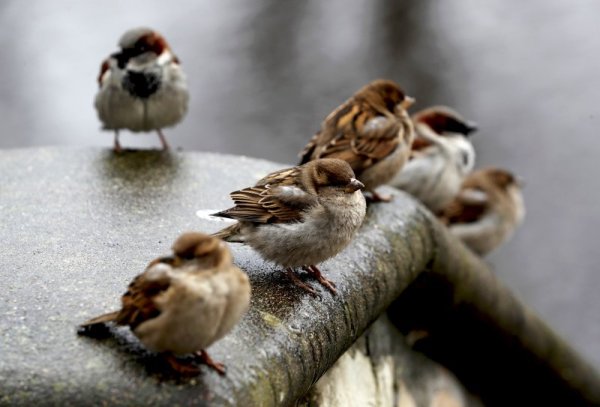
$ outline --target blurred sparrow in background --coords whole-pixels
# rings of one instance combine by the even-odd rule
[[[366,205],[364,197],[360,191],[364,184],[355,179],[355,175],[348,163],[338,159],[318,159],[301,166],[285,169],[269,174],[252,187],[230,193],[236,206],[213,215],[238,220],[235,224],[214,234],[229,242],[245,243],[260,253],[263,258],[285,267],[288,275],[295,284],[315,295],[317,291],[300,280],[294,272],[294,267],[301,267],[332,292],[336,292],[334,284],[323,276],[315,265],[334,256],[348,245],[362,223],[365,215]]]
[[[388,184],[410,193],[426,205],[432,212],[437,213],[448,205],[454,198],[458,192],[465,177],[472,171],[475,161],[475,151],[471,142],[468,138],[469,134],[476,130],[476,125],[466,120],[453,110],[443,106],[435,106],[416,113],[413,117],[416,137],[413,143],[410,159]]]
[[[321,126],[321,130],[315,135],[300,154],[302,164],[318,158],[336,158],[344,160],[349,163],[359,180],[365,185],[365,189],[370,192],[372,202],[389,201],[392,197],[382,197],[375,192],[375,188],[390,181],[403,166],[409,155],[414,136],[413,124],[405,110],[413,103],[414,99],[407,97],[397,84],[388,80],[376,80],[363,87],[349,99],[327,116]]]
[[[508,171],[495,168],[486,168],[472,173],[466,178],[457,197],[441,212],[440,219],[448,226],[451,233],[459,238],[476,253],[483,255],[493,250],[510,237],[514,231],[522,222],[525,214],[525,210],[521,191],[522,183]]]
[[[200,233],[187,233],[180,236],[173,245],[174,256],[158,258],[151,262],[143,273],[134,278],[123,297],[121,310],[96,317],[82,324],[78,333],[93,336],[98,326],[112,321],[118,325],[128,325],[144,345],[150,350],[163,353],[173,369],[181,373],[198,373],[199,369],[195,366],[181,362],[174,356],[195,353],[206,364],[221,374],[225,372],[222,364],[213,361],[206,352],[206,348],[229,332],[248,309],[250,298],[250,285],[247,275],[232,264],[232,256],[226,244],[219,239]]]
[[[115,131],[114,148],[116,152],[122,151],[119,141],[119,129],[127,129],[134,132],[147,132],[156,130],[164,150],[169,148],[161,129],[174,125],[181,121],[187,111],[189,96],[185,78],[178,60],[163,37],[159,33],[148,28],[136,28],[126,32],[119,41],[120,51],[109,56],[102,64],[98,80],[100,87],[95,99],[95,106],[104,129]]]

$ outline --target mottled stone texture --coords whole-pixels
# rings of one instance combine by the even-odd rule
[[[410,348],[405,338],[384,314],[346,351],[312,388],[301,405],[304,407],[371,406],[418,407],[480,407],[483,405],[475,398],[467,393],[451,372]]]
[[[228,223],[211,219],[205,214],[230,206],[228,192],[248,185],[281,165],[254,159],[213,154],[148,151],[131,152],[115,155],[109,150],[50,148],[0,151],[0,226],[3,233],[0,248],[0,275],[3,291],[0,301],[0,404],[66,404],[263,405],[290,405],[306,393],[310,387],[398,296],[392,317],[404,333],[417,329],[429,331],[432,339],[447,338],[448,320],[464,333],[450,338],[456,353],[435,345],[424,348],[453,368],[470,389],[492,395],[491,388],[470,376],[486,373],[456,367],[456,357],[469,359],[458,338],[469,341],[485,338],[479,345],[504,358],[490,358],[489,371],[514,354],[514,370],[541,373],[540,384],[547,384],[544,395],[556,395],[576,403],[600,400],[597,375],[500,285],[482,263],[449,237],[424,209],[400,192],[391,204],[372,205],[358,237],[342,254],[322,265],[323,272],[338,285],[337,297],[321,289],[321,299],[315,299],[291,284],[278,267],[264,262],[249,248],[232,245],[236,263],[249,273],[254,293],[249,313],[232,333],[209,349],[213,357],[228,364],[228,375],[224,378],[205,368],[197,378],[183,380],[168,373],[161,359],[143,349],[128,329],[114,329],[103,341],[76,336],[76,324],[99,313],[116,308],[128,282],[155,256],[166,253],[178,234],[187,230],[215,231]],[[515,385],[509,376],[500,386]],[[532,394],[539,394],[540,387],[533,387]]]

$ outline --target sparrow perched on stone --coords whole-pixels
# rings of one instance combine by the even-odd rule
[[[134,132],[144,132],[157,131],[164,150],[169,148],[161,128],[173,126],[182,120],[187,111],[189,96],[185,76],[176,57],[163,37],[157,32],[149,28],[142,27],[129,30],[120,38],[119,45],[121,50],[111,55],[102,63],[98,80],[100,88],[95,99],[95,106],[104,129],[115,131],[114,148],[116,152],[122,151],[119,141],[119,129],[127,129]]]
[[[416,134],[409,160],[388,184],[410,193],[426,205],[432,212],[437,213],[444,208],[451,202],[458,192],[464,179],[473,169],[475,161],[475,151],[471,142],[467,137],[477,128],[474,123],[466,120],[455,111],[445,106],[435,106],[423,110],[415,114],[412,119],[414,124]]]
[[[165,354],[167,361],[175,371],[186,374],[199,372],[197,367],[180,361],[174,356],[194,353],[203,362],[221,374],[225,372],[223,364],[212,361],[205,349],[230,331],[248,309],[250,298],[250,285],[247,275],[233,264],[230,250],[222,240],[202,233],[185,233],[174,242],[172,256],[158,258],[151,262],[143,273],[134,278],[123,297],[121,309],[92,319],[82,324],[79,333],[93,336],[94,330],[98,325],[112,322],[118,325],[128,325],[139,339],[148,349]]]
[[[364,185],[356,179],[351,167],[347,162],[337,159],[317,159],[303,165],[274,172],[257,182],[255,186],[230,193],[236,206],[213,215],[238,220],[235,224],[214,234],[226,241],[247,244],[260,253],[263,258],[285,267],[288,275],[295,284],[315,295],[317,291],[300,280],[294,272],[294,267],[301,267],[316,278],[322,285],[335,294],[335,285],[323,276],[316,265],[334,256],[348,245],[362,223],[365,216],[366,206],[365,199],[360,190]]]
[[[366,191],[370,192],[372,202],[389,201],[392,197],[382,197],[375,192],[375,188],[390,181],[403,166],[409,155],[414,136],[413,124],[405,110],[415,102],[413,98],[407,96],[395,82],[388,80],[375,80],[359,90],[349,99],[327,116],[321,126],[320,131],[316,133],[300,154],[302,164],[318,158],[338,158],[348,162],[359,180],[364,183]]]
[[[471,173],[464,181],[460,191],[456,197],[441,213],[440,218],[449,228],[450,232],[461,240],[477,254],[483,255],[493,250],[510,237],[516,228],[522,223],[525,213],[524,203],[521,191],[522,183],[512,174],[508,171],[496,168],[486,168]]]

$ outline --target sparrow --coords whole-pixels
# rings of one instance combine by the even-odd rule
[[[522,223],[525,213],[525,209],[521,191],[523,182],[506,170],[495,168],[486,168],[471,173],[464,181],[460,191],[453,201],[444,209],[440,216],[441,221],[447,225],[451,234],[455,235],[477,254],[484,255],[493,250],[510,237],[516,228]]]
[[[142,27],[129,30],[120,38],[119,45],[121,50],[111,55],[103,61],[98,78],[99,90],[95,98],[95,107],[104,129],[115,131],[114,146],[115,152],[120,152],[119,129],[127,129],[134,132],[148,132],[156,130],[164,150],[169,148],[161,128],[173,126],[182,120],[187,111],[189,96],[185,77],[178,59],[173,53],[165,39],[157,32],[149,28]]]
[[[237,220],[234,224],[214,234],[227,242],[243,243],[249,245],[265,259],[284,267],[288,275],[295,284],[316,296],[316,290],[301,281],[294,271],[295,267],[301,267],[332,293],[336,293],[335,284],[324,277],[316,265],[336,255],[350,243],[364,219],[366,210],[366,201],[360,190],[364,185],[356,179],[351,167],[347,162],[337,159],[317,159],[302,165],[273,172],[257,182],[255,186],[230,193],[236,206],[212,215]]]
[[[352,97],[337,108],[325,118],[319,130],[300,153],[300,165],[319,158],[337,158],[347,161],[370,194],[370,202],[390,201],[391,196],[385,197],[376,193],[375,188],[390,181],[408,159],[414,136],[414,128],[406,109],[414,103],[414,99],[407,96],[395,82],[388,80],[375,80],[357,91]]]
[[[226,373],[223,364],[213,361],[205,349],[230,331],[248,309],[250,298],[250,285],[247,275],[232,264],[232,256],[228,247],[222,240],[205,234],[190,232],[180,236],[173,245],[173,255],[152,260],[143,273],[134,278],[123,296],[121,309],[89,320],[80,325],[79,334],[92,335],[99,325],[111,322],[117,325],[128,325],[144,346],[153,351],[163,353],[172,368],[182,374],[197,374],[200,370],[195,366],[183,363],[175,355],[195,354],[201,361],[221,374]]]
[[[478,128],[474,123],[466,120],[455,111],[445,106],[435,106],[423,110],[413,115],[412,119],[415,129],[415,136],[408,161],[388,184],[410,193],[418,199],[434,213],[438,213],[452,201],[458,192],[464,179],[473,169],[475,161],[475,151],[468,136]]]

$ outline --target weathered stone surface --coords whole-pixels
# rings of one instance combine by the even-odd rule
[[[116,155],[106,150],[49,148],[0,151],[0,202],[2,233],[0,249],[0,273],[3,283],[0,358],[0,402],[4,404],[105,402],[118,405],[150,403],[165,404],[273,405],[291,403],[311,386],[377,317],[425,265],[431,243],[419,209],[412,200],[401,195],[384,212],[374,205],[358,239],[339,256],[323,264],[322,271],[337,284],[339,293],[336,297],[322,290],[322,299],[315,299],[293,286],[276,266],[265,263],[251,249],[232,244],[236,263],[250,274],[254,294],[250,312],[234,332],[209,349],[214,358],[226,362],[229,374],[224,379],[205,369],[195,380],[180,380],[163,372],[164,366],[156,356],[143,350],[128,329],[113,329],[114,335],[101,341],[76,336],[76,325],[89,317],[117,308],[127,284],[153,257],[168,252],[174,237],[186,230],[216,231],[227,223],[209,220],[204,214],[230,206],[228,192],[249,185],[267,173],[283,166],[260,160],[213,154],[142,151]]]
[[[388,309],[388,314],[404,334],[416,337],[414,348],[450,369],[467,389],[481,398],[485,405],[494,406],[519,405],[565,405],[574,406],[600,405],[600,377],[588,362],[583,360],[536,315],[523,305],[489,270],[482,261],[456,242],[438,222],[431,222],[432,234],[435,238],[435,253],[427,267]]]
[[[358,237],[341,255],[323,264],[322,271],[339,286],[337,297],[322,290],[322,299],[315,299],[293,286],[277,267],[264,262],[249,248],[233,245],[236,263],[249,273],[254,293],[249,313],[232,333],[209,349],[213,357],[228,364],[228,375],[224,378],[205,368],[197,378],[183,380],[167,373],[160,359],[143,349],[127,329],[116,329],[103,341],[76,336],[77,324],[96,314],[116,308],[128,282],[156,256],[167,252],[176,235],[187,230],[216,231],[227,223],[209,219],[207,213],[230,206],[228,192],[251,184],[280,165],[254,159],[213,154],[148,151],[128,152],[118,156],[107,150],[49,148],[0,151],[0,225],[3,232],[0,247],[0,273],[3,290],[0,320],[0,404],[50,404],[259,405],[289,405],[304,393],[368,327],[414,280],[421,281],[424,275],[444,276],[450,299],[474,307],[502,334],[510,333],[523,344],[522,353],[543,359],[550,352],[561,352],[557,362],[545,365],[551,383],[560,383],[562,396],[577,389],[585,400],[599,399],[596,374],[563,344],[532,314],[516,328],[508,314],[518,318],[526,311],[508,294],[509,301],[492,301],[508,295],[485,266],[449,237],[415,201],[399,192],[391,204],[371,206]],[[405,316],[420,315],[422,310],[402,308]],[[436,290],[421,294],[436,303]],[[502,304],[502,309],[487,310]]]
[[[481,407],[481,403],[469,395],[457,380],[449,371],[410,348],[405,339],[384,314],[353,344],[319,380],[312,388],[303,405],[308,406],[333,407],[341,406],[350,407],[373,406],[420,407]]]

